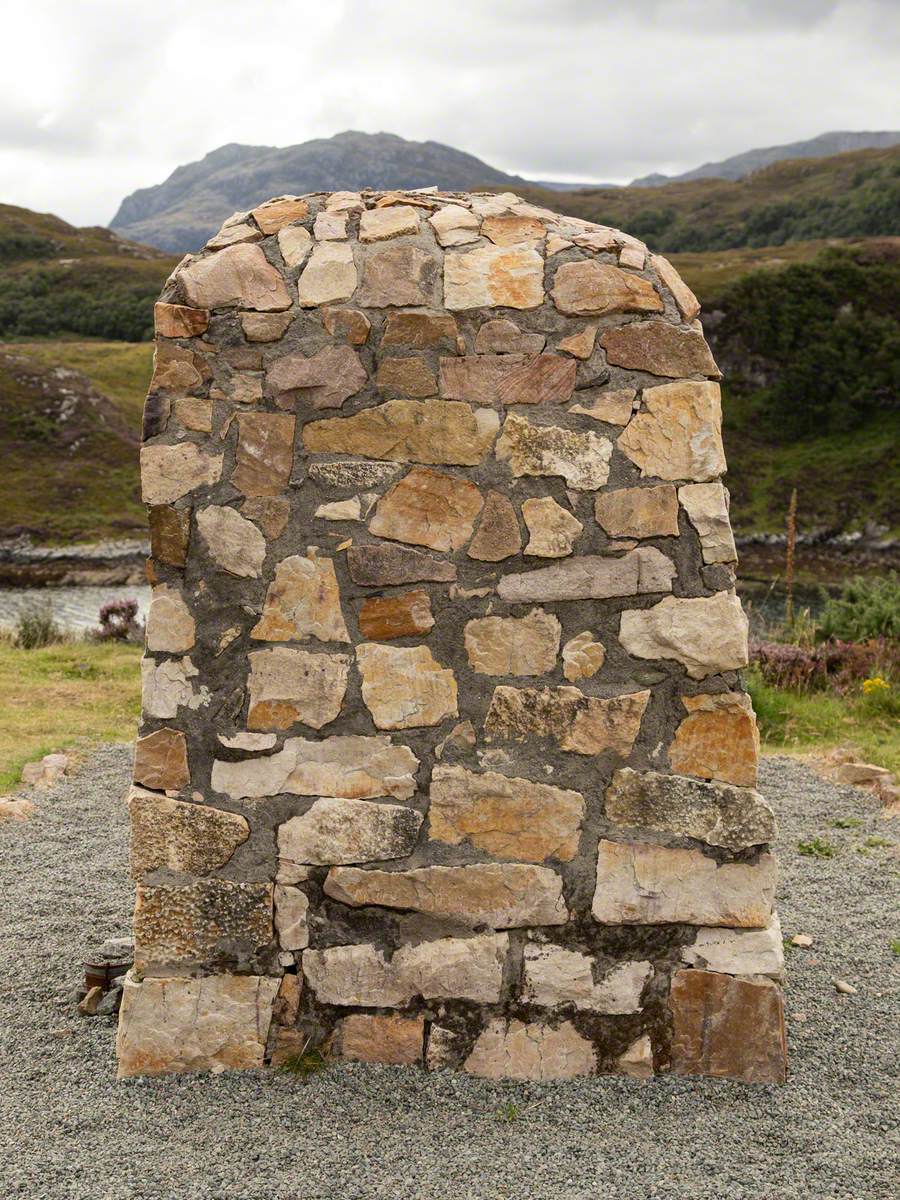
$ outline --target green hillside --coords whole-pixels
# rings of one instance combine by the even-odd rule
[[[127,241],[103,227],[79,229],[54,216],[0,204],[0,339],[72,336],[113,338],[137,342],[152,336],[152,304],[177,259],[156,250]]]
[[[633,187],[562,193],[539,189],[525,189],[525,194],[545,206],[622,229],[645,240],[656,249],[672,252],[779,246],[789,242],[831,238],[856,238],[900,235],[900,146],[887,149],[854,151],[825,158],[784,160],[739,180],[705,179],[671,183],[652,188]]]

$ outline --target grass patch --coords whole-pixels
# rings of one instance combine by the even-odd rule
[[[305,1080],[326,1070],[329,1064],[327,1058],[317,1050],[308,1050],[303,1052],[288,1056],[278,1068],[281,1071]]]
[[[853,746],[863,760],[900,773],[900,722],[888,711],[878,712],[860,690],[859,696],[840,696],[830,693],[805,693],[772,687],[764,682],[752,667],[746,674],[746,682],[757,714],[764,753],[776,753],[785,751],[824,750],[840,746]]]
[[[808,840],[798,842],[797,847],[798,852],[801,856],[818,858],[823,859],[835,857],[836,852],[836,848],[829,842],[817,836]]]
[[[0,795],[16,787],[24,764],[57,750],[88,750],[100,742],[134,740],[140,709],[140,648],[132,645],[77,642],[30,650],[15,649],[8,641],[0,644]]]
[[[49,367],[62,367],[80,372],[108,397],[133,426],[135,434],[139,434],[143,404],[152,371],[153,344],[146,342],[75,341],[51,340],[43,342],[15,343],[15,350]]]

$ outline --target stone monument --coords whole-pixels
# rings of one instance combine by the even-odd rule
[[[747,663],[747,624],[735,592],[717,368],[702,334],[696,299],[669,263],[623,232],[538,208],[511,195],[424,192],[284,196],[231,218],[201,252],[178,264],[156,309],[156,362],[145,410],[141,467],[152,537],[142,721],[130,796],[136,964],[125,985],[117,1046],[120,1075],[264,1066],[314,1048],[336,1057],[527,1080],[613,1071],[640,1077],[670,1071],[778,1083],[786,1072],[772,811],[755,789],[758,745],[754,715],[738,673]]]

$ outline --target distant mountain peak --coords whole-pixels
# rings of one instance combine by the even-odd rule
[[[750,150],[717,162],[708,162],[694,169],[672,176],[655,173],[633,180],[630,187],[655,187],[670,183],[706,178],[740,179],[766,166],[789,158],[819,158],[860,149],[884,149],[900,143],[900,131],[830,131],[807,140]]]

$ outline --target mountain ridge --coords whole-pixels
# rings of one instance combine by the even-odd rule
[[[807,141],[752,150],[671,178],[657,174],[633,181],[632,185],[576,184],[550,180],[530,181],[500,170],[473,155],[436,141],[413,142],[389,133],[368,134],[351,130],[287,147],[226,143],[194,162],[180,165],[161,183],[137,190],[122,200],[109,228],[135,241],[175,253],[198,249],[234,211],[244,210],[277,194],[364,188],[414,188],[435,185],[446,191],[482,188],[543,189],[560,198],[604,190],[623,193],[712,178],[736,181],[785,158],[826,157],[845,150],[900,144],[900,132],[830,132]]]

